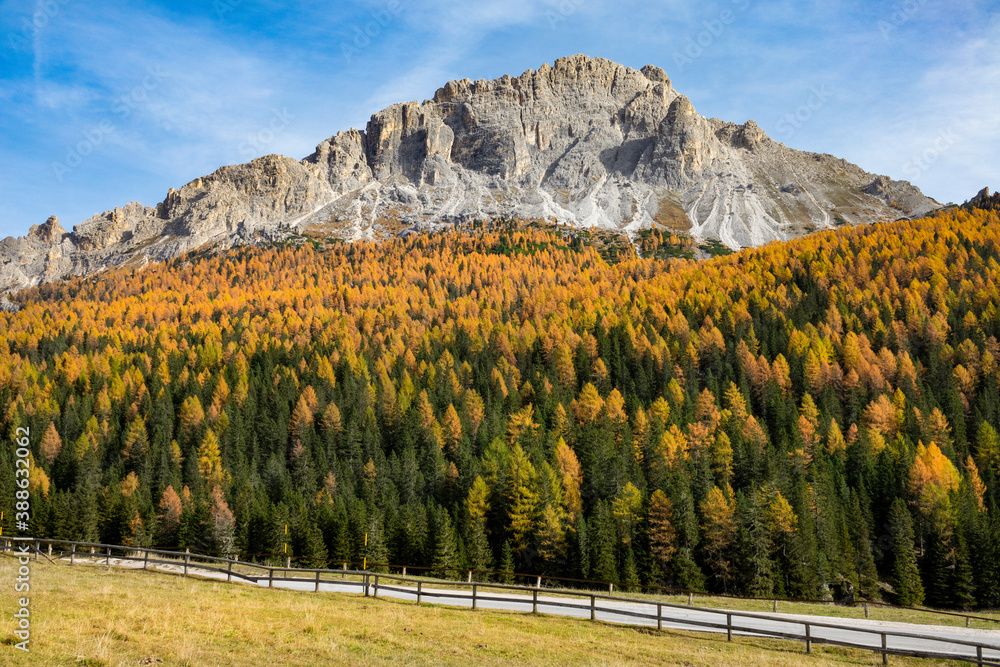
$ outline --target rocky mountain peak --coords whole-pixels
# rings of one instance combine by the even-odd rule
[[[53,215],[48,218],[45,223],[38,225],[33,225],[29,230],[28,236],[37,239],[46,244],[51,245],[58,243],[66,233],[60,224],[57,216]]]
[[[654,82],[661,82],[669,84],[670,82],[665,71],[658,67],[647,63],[640,71],[649,79]]]
[[[962,206],[968,209],[973,209],[994,210],[992,211],[1000,210],[1000,192],[995,192],[991,194],[990,187],[984,187],[971,199]]]
[[[133,202],[83,221],[68,235],[54,218],[32,229],[26,237],[0,241],[0,290],[10,290],[67,275],[85,275],[108,266],[168,258],[201,246],[267,241],[292,232],[334,235],[349,239],[375,239],[475,218],[511,216],[633,232],[643,227],[664,226],[702,238],[716,238],[732,248],[756,245],[832,226],[834,218],[853,224],[921,214],[938,206],[909,183],[874,175],[835,157],[792,150],[768,137],[753,120],[740,124],[702,117],[688,98],[675,91],[664,69],[648,64],[639,71],[607,60],[577,54],[525,72],[489,80],[460,79],[446,83],[428,100],[397,103],[372,115],[365,129],[339,132],[319,143],[314,153],[300,161],[272,154],[241,165],[226,166],[170,192],[155,208]]]

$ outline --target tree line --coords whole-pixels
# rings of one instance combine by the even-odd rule
[[[32,432],[31,531],[34,536],[251,554],[288,554],[307,566],[362,560],[435,568],[442,575],[454,567],[663,585],[734,594],[814,599],[850,596],[961,608],[1000,605],[1000,523],[997,518],[1000,403],[1000,223],[996,211],[956,210],[920,220],[841,229],[701,262],[641,257],[626,249],[611,261],[567,231],[506,220],[467,230],[370,243],[326,243],[235,249],[31,288],[14,296],[19,312],[0,314],[0,418],[9,442],[20,425]],[[6,447],[0,477],[0,506],[11,517],[16,493],[12,447]]]

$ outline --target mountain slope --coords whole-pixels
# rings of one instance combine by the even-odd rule
[[[369,242],[236,249],[23,290],[13,298],[21,310],[0,313],[0,432],[29,429],[33,462],[28,488],[34,536],[236,552],[248,557],[285,553],[307,567],[358,560],[433,568],[465,567],[803,599],[850,595],[943,607],[1000,607],[1000,217],[996,211],[956,209],[924,219],[828,231],[703,262],[627,257],[610,264],[574,230],[498,221],[478,229]],[[10,517],[17,501],[13,446],[0,449],[0,511]]]
[[[0,242],[0,289],[9,290],[71,274],[86,275],[109,265],[168,258],[208,243],[234,244],[282,233],[279,228],[359,239],[387,237],[408,226],[424,227],[466,219],[499,216],[553,219],[576,226],[632,230],[658,224],[702,238],[716,238],[732,248],[759,245],[842,223],[863,223],[926,213],[938,205],[910,184],[874,175],[835,157],[794,150],[768,138],[752,120],[742,125],[701,117],[687,98],[675,91],[663,70],[649,65],[639,71],[602,59],[576,55],[519,75],[487,81],[452,81],[437,91],[432,100],[395,104],[371,117],[365,131],[349,130],[325,140],[303,161],[270,154],[246,164],[226,167],[173,191],[154,209],[134,202],[83,222],[68,234],[53,219],[21,238]]]

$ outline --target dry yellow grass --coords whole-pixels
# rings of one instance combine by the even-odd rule
[[[656,222],[671,230],[682,232],[686,232],[691,229],[692,224],[685,211],[678,196],[674,193],[667,193],[659,198],[657,214],[654,218]]]
[[[730,643],[717,636],[690,632],[656,631],[574,619],[495,611],[473,611],[340,594],[258,589],[244,585],[209,582],[156,573],[32,562],[32,652],[26,655],[12,647],[15,560],[9,557],[0,559],[0,586],[7,587],[1,625],[0,664],[9,665],[306,665],[348,664],[355,665],[437,664],[490,665],[525,664],[550,665],[580,664],[593,665],[674,664],[693,665],[881,665],[880,656],[864,651],[817,647],[807,656],[801,643],[739,638]],[[941,663],[893,657],[892,665],[932,665]]]

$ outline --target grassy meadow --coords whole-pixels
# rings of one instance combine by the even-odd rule
[[[0,558],[0,581],[8,585],[0,628],[0,663],[7,665],[244,665],[391,664],[426,665],[576,664],[601,665],[663,664],[674,665],[881,665],[880,657],[870,652],[818,646],[807,656],[801,643],[737,637],[731,644],[718,636],[686,631],[659,631],[561,617],[497,611],[475,611],[340,594],[261,589],[157,573],[33,562],[31,566],[32,629],[31,654],[14,650],[13,626],[15,559]],[[936,662],[892,657],[892,665],[932,665]]]

